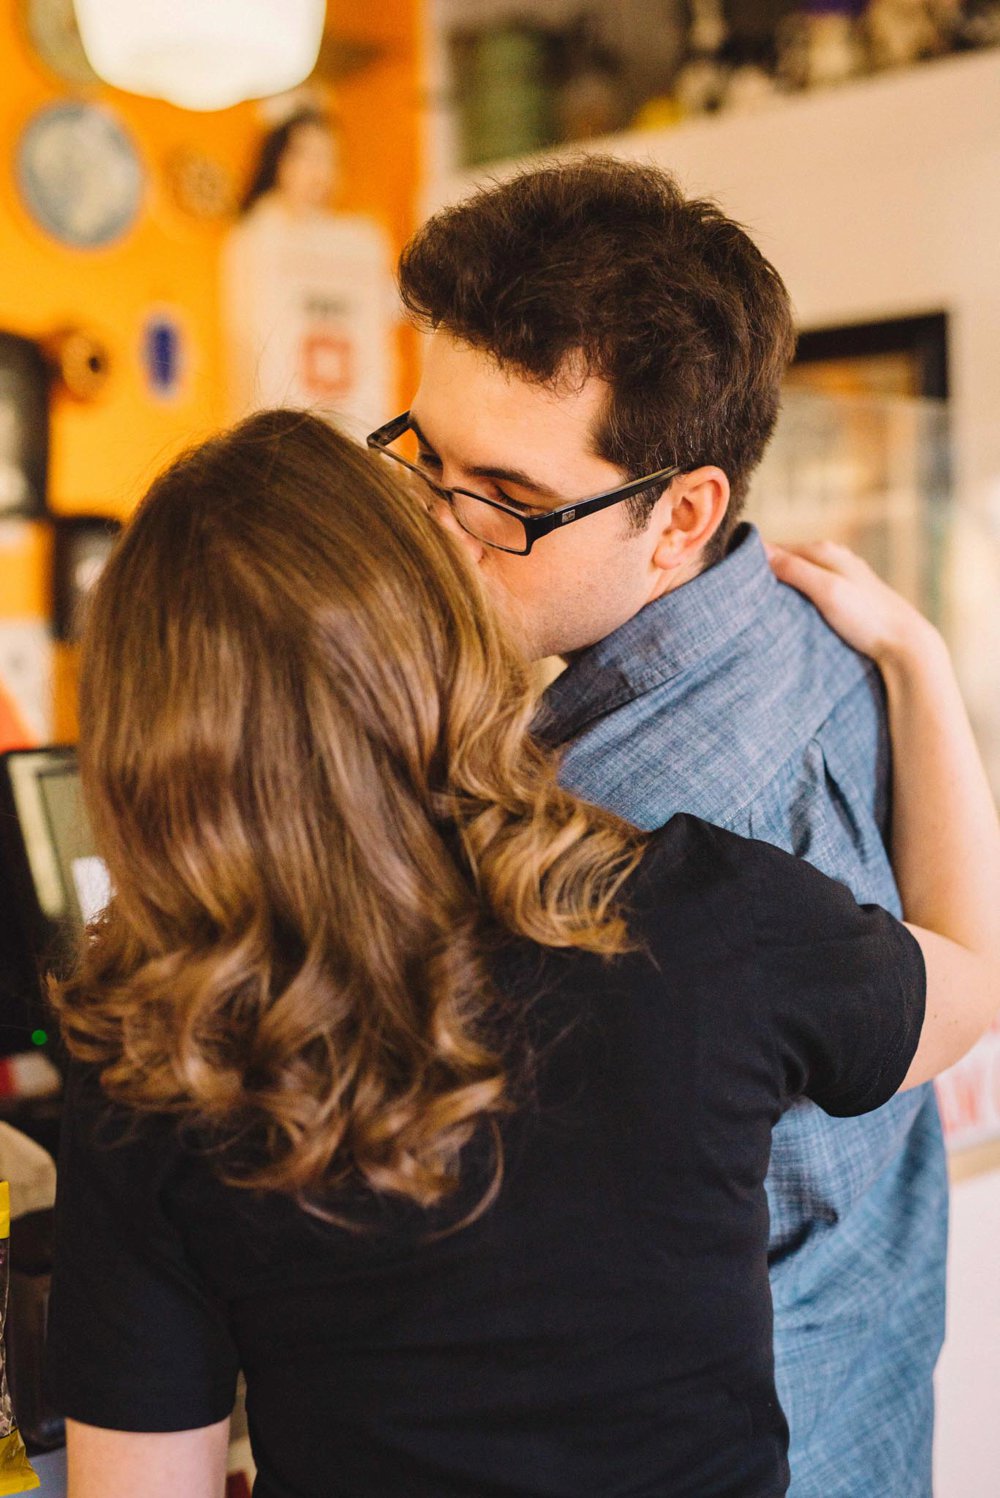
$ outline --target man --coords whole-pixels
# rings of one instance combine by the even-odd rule
[[[881,684],[873,667],[842,644],[801,597],[775,583],[757,532],[737,523],[750,478],[774,426],[782,377],[794,343],[789,300],[780,279],[742,229],[709,203],[686,200],[665,173],[601,157],[527,173],[431,218],[403,253],[400,276],[403,300],[432,335],[412,411],[371,440],[415,465],[438,487],[437,513],[459,538],[516,630],[535,656],[562,655],[569,665],[547,692],[542,731],[565,747],[564,778],[573,789],[650,829],[681,809],[790,849],[851,886],[858,899],[900,909],[885,849],[889,755]],[[931,1487],[932,1372],[942,1337],[947,1193],[942,1144],[933,1094],[925,1087],[860,1120],[832,1120],[808,1103],[791,1109],[775,1134],[769,1190],[777,1379],[790,1430],[794,1498],[926,1498]]]

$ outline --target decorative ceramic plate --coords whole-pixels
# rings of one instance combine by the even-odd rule
[[[17,150],[17,178],[24,204],[37,223],[61,242],[76,248],[98,248],[119,239],[132,225],[141,205],[144,183],[142,164],[130,138],[109,110],[80,102],[63,102],[37,112],[24,129]]]

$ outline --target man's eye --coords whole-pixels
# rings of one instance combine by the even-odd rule
[[[502,488],[496,487],[494,498],[509,505],[528,518],[544,513],[542,508],[528,504],[506,493]]]
[[[417,460],[421,468],[438,472],[442,469],[442,464],[440,458],[434,453],[420,451],[417,456]]]

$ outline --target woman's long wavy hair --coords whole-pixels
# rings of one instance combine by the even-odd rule
[[[266,411],[181,458],[156,480],[107,567],[90,605],[81,679],[81,768],[88,811],[115,893],[55,999],[69,1052],[98,1066],[105,1093],[134,1109],[175,1112],[217,1138],[254,1146],[220,1155],[226,1180],[290,1192],[315,1210],[330,1188],[350,1182],[435,1205],[456,1185],[460,1150],[478,1126],[495,1124],[511,1096],[486,963],[499,934],[511,933],[549,947],[613,954],[628,944],[615,897],[642,853],[641,835],[559,788],[553,759],[529,734],[535,699],[528,670],[508,643],[453,544],[378,460],[311,415]]]

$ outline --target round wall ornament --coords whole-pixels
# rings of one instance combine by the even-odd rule
[[[33,116],[22,133],[16,152],[16,175],[22,199],[33,219],[57,240],[76,249],[100,248],[122,237],[132,225],[142,204],[144,174],[140,158],[128,134],[108,109],[75,100],[48,106]]]

